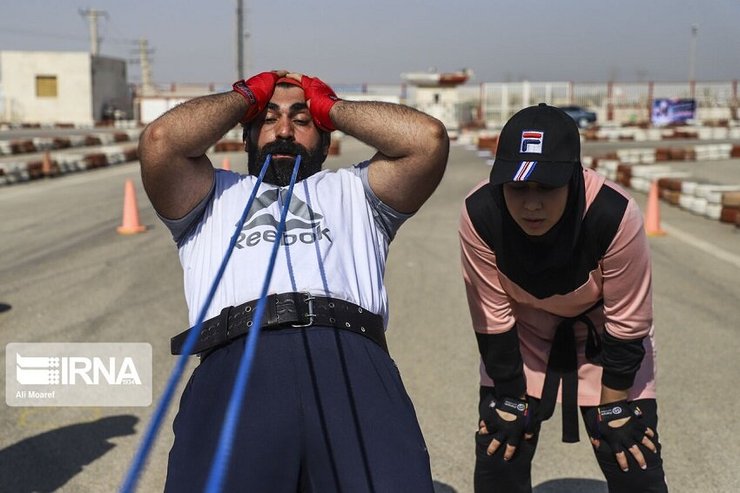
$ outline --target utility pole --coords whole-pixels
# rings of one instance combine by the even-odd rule
[[[244,79],[244,47],[243,8],[243,0],[237,0],[236,17],[236,57],[237,79],[238,80]]]
[[[689,59],[689,88],[690,96],[693,100],[696,96],[696,46],[698,30],[698,26],[694,24],[691,27],[691,35]]]
[[[154,92],[154,85],[152,79],[152,73],[149,58],[149,54],[153,51],[148,49],[148,40],[142,38],[138,40],[139,48],[139,61],[141,69],[142,85],[142,95],[148,95]]]
[[[694,24],[691,27],[691,38],[690,42],[689,65],[689,82],[695,82],[696,72],[696,46],[697,42],[698,26]]]
[[[91,46],[90,51],[93,56],[97,56],[99,53],[100,38],[98,34],[98,18],[101,16],[108,18],[107,12],[93,9],[80,9],[79,11],[80,15],[87,18],[89,24],[90,40]]]

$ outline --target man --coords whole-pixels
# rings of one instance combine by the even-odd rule
[[[415,415],[396,368],[385,348],[384,331],[388,317],[383,275],[389,244],[401,224],[423,205],[443,177],[449,143],[442,123],[410,108],[390,103],[340,101],[329,87],[318,79],[275,70],[235,83],[233,92],[196,98],[174,108],[149,125],[141,136],[140,155],[144,185],[150,200],[178,243],[191,322],[193,326],[267,155],[272,159],[209,310],[196,349],[202,358],[184,392],[174,425],[175,442],[170,453],[166,491],[200,491],[205,483],[239,361],[274,243],[280,243],[264,324],[234,442],[234,450],[225,481],[226,491],[277,492],[432,492],[428,455]],[[245,142],[249,155],[248,176],[214,169],[205,154],[208,148],[239,122],[245,125]],[[378,150],[367,162],[333,172],[321,169],[329,147],[329,132],[337,129]],[[293,166],[300,154],[301,167],[282,239],[275,235]],[[173,338],[173,349],[178,353],[185,335]]]
[[[463,271],[470,311],[481,358],[480,422],[476,440],[475,493],[531,493],[531,468],[541,422],[552,416],[560,389],[563,411],[563,442],[578,442],[578,406],[584,416],[594,452],[612,493],[666,492],[657,429],[650,252],[639,209],[634,200],[616,185],[580,164],[580,134],[574,121],[560,109],[542,104],[520,110],[502,128],[490,179],[478,185],[465,200],[460,226]]]

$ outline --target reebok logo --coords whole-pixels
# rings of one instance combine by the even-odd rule
[[[330,228],[322,228],[321,221],[324,216],[313,211],[310,206],[294,194],[291,201],[282,238],[277,238],[277,230],[279,223],[279,211],[276,216],[268,210],[270,206],[278,201],[280,189],[269,189],[256,198],[249,212],[244,225],[235,246],[239,249],[256,246],[263,241],[272,242],[279,241],[283,245],[291,245],[297,243],[311,244],[325,238],[332,243]]]

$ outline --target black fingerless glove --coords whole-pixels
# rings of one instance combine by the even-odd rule
[[[528,428],[531,415],[530,407],[527,400],[506,397],[496,399],[492,399],[482,417],[488,431],[492,434],[492,438],[496,439],[503,444],[508,444],[513,446],[517,446],[525,432],[529,431]],[[502,418],[497,411],[497,409],[514,415],[516,419],[509,421]]]
[[[592,431],[597,434],[594,438],[604,440],[615,454],[626,450],[636,444],[641,443],[647,429],[647,426],[641,421],[641,413],[638,408],[624,400],[599,406],[592,411],[594,415],[595,425]],[[616,427],[610,426],[609,423],[624,418],[630,418],[622,426]]]

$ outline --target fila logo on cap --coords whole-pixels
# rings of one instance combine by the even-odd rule
[[[522,153],[542,153],[542,147],[544,136],[544,131],[526,130],[522,132],[520,151]]]

